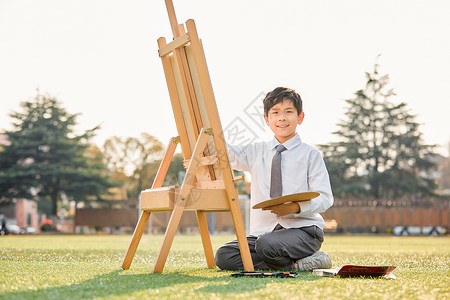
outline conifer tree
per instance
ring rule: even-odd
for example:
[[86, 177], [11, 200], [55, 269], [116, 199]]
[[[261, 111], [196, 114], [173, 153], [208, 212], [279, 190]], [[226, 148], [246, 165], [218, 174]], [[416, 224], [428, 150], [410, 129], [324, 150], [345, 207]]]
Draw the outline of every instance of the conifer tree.
[[83, 201], [99, 199], [113, 183], [109, 181], [105, 166], [97, 156], [93, 157], [87, 150], [90, 146], [89, 141], [98, 127], [92, 129], [78, 135], [74, 131], [78, 114], [70, 114], [64, 109], [56, 98], [48, 95], [43, 95], [38, 92], [34, 99], [20, 103], [23, 111], [11, 113], [13, 129], [5, 132], [9, 141], [8, 145], [4, 145], [0, 155], [0, 198], [4, 201], [10, 201], [14, 199], [23, 198], [37, 200], [47, 198], [52, 203], [51, 214], [56, 215], [59, 201], [64, 197], [70, 200]]
[[434, 146], [424, 144], [419, 129], [419, 125], [415, 120], [416, 116], [410, 113], [405, 102], [394, 104], [391, 100], [396, 94], [389, 86], [389, 76], [378, 74], [378, 64], [375, 64], [373, 73], [366, 73], [367, 82], [364, 88], [356, 92], [354, 98], [346, 100], [347, 105], [345, 114], [338, 124], [339, 130], [333, 133], [339, 137], [340, 141], [320, 146], [328, 166], [334, 191], [337, 196], [345, 197], [350, 195], [363, 196], [370, 196], [376, 198], [396, 198], [407, 195], [423, 196], [433, 194], [436, 187], [432, 179], [425, 178], [424, 173], [435, 165], [428, 159], [433, 153]]

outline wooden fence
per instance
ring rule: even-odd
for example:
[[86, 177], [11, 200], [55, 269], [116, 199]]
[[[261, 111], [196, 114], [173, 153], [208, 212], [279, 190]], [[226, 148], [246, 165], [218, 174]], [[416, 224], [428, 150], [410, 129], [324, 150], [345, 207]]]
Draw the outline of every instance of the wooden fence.
[[[450, 199], [429, 198], [431, 199], [375, 200], [371, 199], [335, 199], [335, 205], [322, 214], [325, 220], [337, 220], [337, 232], [370, 232], [375, 230], [379, 232], [388, 232], [396, 226], [440, 226], [450, 229]], [[91, 208], [77, 209], [75, 220], [75, 226], [92, 226], [101, 227], [136, 226], [139, 212], [137, 208], [126, 208], [109, 208], [95, 209]], [[213, 226], [215, 232], [223, 232], [232, 231], [232, 220], [228, 213], [215, 213], [214, 218], [208, 218], [209, 226]], [[148, 230], [155, 232], [164, 232], [171, 214], [164, 212], [152, 213]], [[184, 212], [179, 228], [180, 232], [190, 232], [198, 230], [196, 217], [194, 212]], [[241, 211], [244, 221], [246, 217], [244, 211], [245, 202], [240, 199]]]

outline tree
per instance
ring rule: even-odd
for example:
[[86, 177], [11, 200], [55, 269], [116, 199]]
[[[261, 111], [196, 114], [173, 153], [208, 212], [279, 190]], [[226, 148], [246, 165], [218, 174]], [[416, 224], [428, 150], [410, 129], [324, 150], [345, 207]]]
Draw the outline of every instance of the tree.
[[375, 64], [373, 73], [366, 73], [367, 80], [365, 88], [357, 91], [354, 98], [346, 100], [347, 105], [345, 116], [338, 124], [339, 130], [333, 133], [339, 137], [341, 141], [320, 146], [328, 167], [335, 194], [343, 197], [352, 195], [361, 196], [371, 196], [375, 198], [398, 197], [405, 195], [423, 196], [432, 194], [435, 189], [435, 185], [432, 179], [421, 176], [421, 172], [431, 169], [434, 165], [428, 158], [433, 154], [434, 145], [424, 145], [419, 129], [419, 125], [415, 120], [415, 115], [410, 114], [406, 103], [394, 104], [389, 100], [396, 95], [393, 90], [388, 87], [390, 76], [378, 74], [378, 64]]
[[162, 143], [150, 134], [146, 133], [142, 133], [140, 138], [130, 137], [126, 138], [116, 137], [112, 137], [106, 140], [103, 146], [103, 151], [107, 167], [113, 172], [115, 178], [120, 179], [125, 183], [127, 191], [128, 197], [133, 198], [137, 197], [141, 190], [145, 188], [150, 188], [159, 166], [160, 161], [164, 153], [164, 148]]
[[70, 114], [63, 108], [57, 99], [49, 95], [43, 95], [38, 92], [34, 99], [21, 103], [22, 112], [14, 112], [9, 115], [13, 120], [13, 130], [5, 132], [10, 144], [3, 146], [4, 150], [0, 154], [0, 198], [9, 201], [16, 198], [22, 198], [38, 200], [45, 198], [51, 201], [51, 214], [56, 216], [58, 202], [64, 197], [70, 200], [85, 201], [99, 199], [106, 190], [114, 185], [108, 178], [103, 164], [97, 155], [88, 152], [90, 146], [89, 141], [98, 127], [86, 131], [78, 136], [74, 131], [78, 114]]
[[[441, 194], [449, 195], [450, 193], [450, 157], [447, 157], [443, 163], [441, 177], [439, 181], [439, 189]], [[450, 142], [448, 148], [450, 152]]]

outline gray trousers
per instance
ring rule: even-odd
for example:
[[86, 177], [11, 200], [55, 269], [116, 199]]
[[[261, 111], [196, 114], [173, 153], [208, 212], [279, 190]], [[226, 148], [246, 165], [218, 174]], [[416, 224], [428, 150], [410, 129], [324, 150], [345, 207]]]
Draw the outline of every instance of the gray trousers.
[[[255, 269], [266, 270], [264, 269], [281, 270], [288, 270], [292, 269], [292, 262], [311, 255], [315, 252], [319, 250], [324, 239], [323, 231], [316, 226], [310, 226], [306, 227], [275, 230], [257, 237], [248, 235], [247, 239], [253, 263]], [[243, 270], [243, 265], [237, 240], [234, 240], [219, 247], [215, 256], [215, 263], [220, 269], [227, 270]]]

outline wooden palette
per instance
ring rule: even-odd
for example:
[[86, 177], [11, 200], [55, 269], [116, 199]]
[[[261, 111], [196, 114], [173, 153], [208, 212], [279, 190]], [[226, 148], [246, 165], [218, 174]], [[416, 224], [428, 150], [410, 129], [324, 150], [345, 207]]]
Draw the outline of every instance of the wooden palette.
[[320, 195], [320, 193], [316, 192], [305, 192], [303, 193], [299, 193], [287, 195], [284, 196], [271, 199], [261, 202], [253, 206], [253, 209], [257, 209], [264, 208], [284, 203], [289, 202], [299, 202], [308, 201]]

